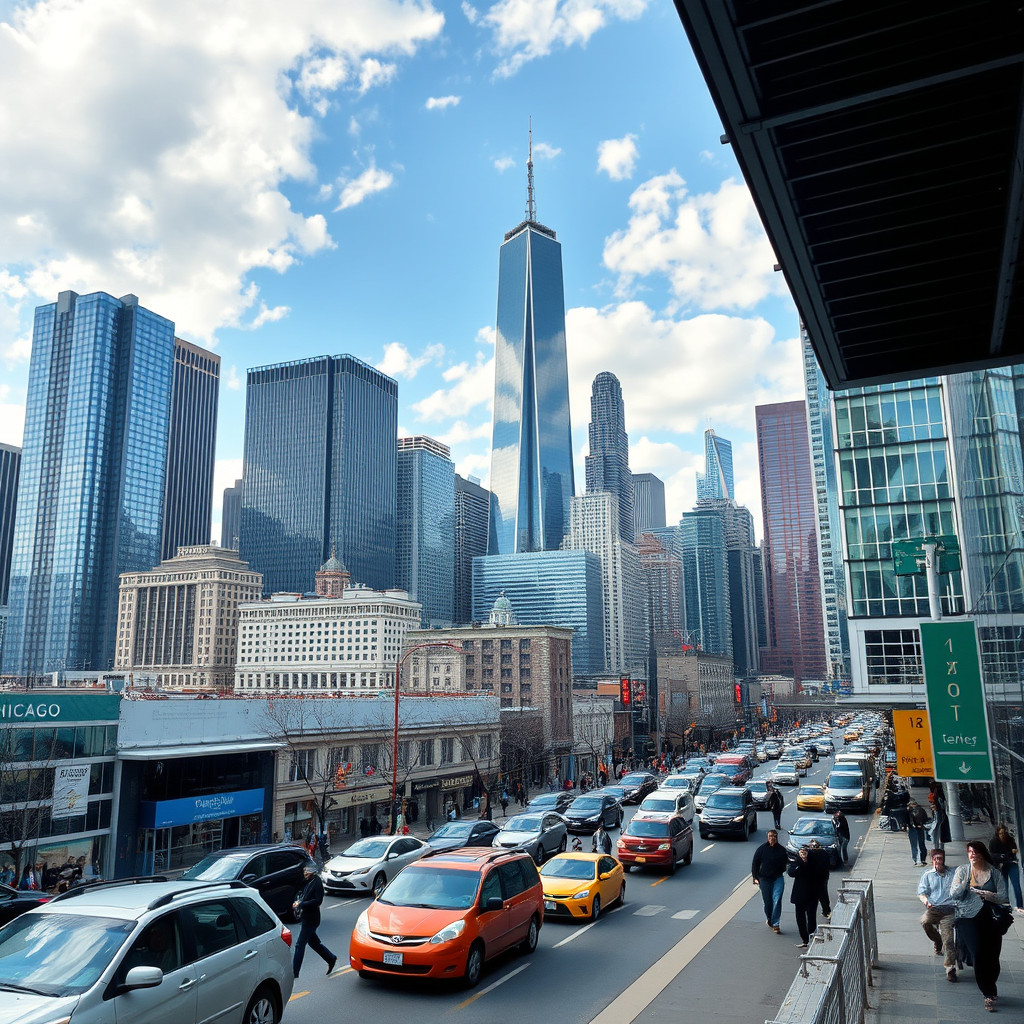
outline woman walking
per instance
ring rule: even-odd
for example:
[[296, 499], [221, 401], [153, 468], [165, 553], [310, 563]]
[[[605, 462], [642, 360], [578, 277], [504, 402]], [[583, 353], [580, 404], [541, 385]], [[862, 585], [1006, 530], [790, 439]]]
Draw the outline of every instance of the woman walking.
[[955, 908], [955, 928], [958, 948], [962, 947], [973, 962], [976, 982], [983, 996], [985, 1010], [995, 1012], [997, 997], [997, 980], [999, 976], [1002, 933], [993, 917], [995, 904], [1007, 904], [1005, 881], [993, 865], [989, 851], [983, 842], [972, 840], [967, 843], [968, 864], [961, 865], [955, 870], [950, 892]]
[[1012, 886], [1017, 909], [1024, 909], [1020, 879], [1019, 859], [1019, 853], [1015, 837], [1010, 833], [1005, 825], [999, 825], [989, 845], [993, 864], [998, 867], [1003, 877], [1007, 890]]
[[817, 930], [816, 914], [821, 888], [821, 877], [817, 862], [811, 857], [808, 849], [804, 847], [799, 850], [797, 859], [790, 865], [788, 872], [794, 880], [792, 888], [790, 902], [794, 905], [797, 927], [802, 941], [797, 944], [797, 948], [807, 948], [810, 938]]

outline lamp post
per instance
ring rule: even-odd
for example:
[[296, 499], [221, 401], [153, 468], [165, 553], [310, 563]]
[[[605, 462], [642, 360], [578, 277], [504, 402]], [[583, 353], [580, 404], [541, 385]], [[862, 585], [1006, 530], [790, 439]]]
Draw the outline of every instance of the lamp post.
[[416, 651], [427, 648], [443, 647], [458, 651], [463, 651], [462, 645], [444, 641], [436, 641], [412, 645], [400, 658], [396, 663], [394, 689], [394, 722], [392, 759], [393, 763], [391, 799], [391, 810], [392, 828], [397, 828], [397, 786], [398, 752], [399, 706], [400, 675], [402, 666], [408, 657]]

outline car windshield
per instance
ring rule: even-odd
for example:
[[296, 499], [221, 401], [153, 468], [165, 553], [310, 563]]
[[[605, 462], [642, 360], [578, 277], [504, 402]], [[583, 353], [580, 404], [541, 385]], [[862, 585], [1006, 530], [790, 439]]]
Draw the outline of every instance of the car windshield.
[[588, 812], [601, 810], [602, 802], [600, 799], [588, 798], [578, 798], [571, 804], [570, 811], [577, 812], [584, 811]]
[[753, 780], [748, 785], [752, 792], [764, 792], [767, 788], [767, 783], [763, 780]]
[[441, 868], [434, 866], [418, 867], [414, 865], [403, 870], [390, 884], [378, 902], [385, 904], [449, 910], [467, 909], [473, 904], [481, 876], [477, 871]]
[[208, 856], [186, 870], [180, 877], [187, 880], [218, 881], [235, 879], [248, 859], [243, 856]]
[[858, 775], [833, 773], [829, 776], [828, 783], [829, 788], [850, 789], [860, 789], [862, 785], [862, 778]]
[[678, 776], [665, 779], [662, 784], [662, 788], [669, 789], [682, 789], [689, 790], [692, 786], [694, 776]]
[[463, 838], [469, 835], [473, 825], [473, 822], [457, 822], [443, 825], [436, 830], [430, 837], [432, 839], [447, 838]]
[[810, 786], [802, 786], [799, 790], [799, 795], [808, 796], [823, 796], [823, 791], [822, 787], [815, 785]]
[[707, 795], [713, 792], [729, 781], [724, 775], [710, 775], [701, 784], [699, 791], [699, 795]]
[[556, 794], [550, 794], [537, 797], [529, 801], [529, 806], [541, 809], [555, 806], [558, 798]]
[[596, 878], [596, 861], [569, 859], [562, 859], [556, 857], [545, 864], [540, 870], [540, 874], [545, 877], [564, 878], [579, 880], [588, 880]]
[[835, 829], [830, 820], [818, 819], [800, 819], [796, 823], [790, 830], [790, 835], [809, 836], [807, 835], [824, 836], [829, 836], [835, 834]]
[[664, 837], [668, 835], [668, 825], [664, 822], [645, 820], [639, 820], [635, 818], [631, 820], [624, 833], [625, 835], [639, 837]]
[[647, 780], [647, 776], [642, 774], [630, 774], [621, 779], [622, 784], [626, 786], [636, 786], [644, 784]]
[[705, 806], [708, 809], [725, 809], [730, 810], [742, 808], [743, 804], [742, 794], [723, 794], [719, 792], [713, 794], [709, 797]]
[[509, 819], [503, 826], [503, 831], [511, 831], [534, 832], [540, 830], [542, 819], [536, 816], [524, 815], [518, 815]]
[[640, 810], [645, 811], [674, 812], [676, 808], [676, 801], [672, 798], [659, 798], [649, 797], [643, 801]]
[[92, 987], [136, 927], [137, 921], [61, 913], [46, 913], [18, 917], [0, 930], [0, 987], [25, 990], [55, 997], [79, 995]]
[[365, 838], [360, 840], [343, 852], [342, 856], [363, 859], [379, 859], [385, 856], [391, 840], [382, 838]]
[[606, 794], [616, 798], [621, 798], [625, 792], [624, 788], [620, 786], [609, 786], [604, 788], [603, 792]]

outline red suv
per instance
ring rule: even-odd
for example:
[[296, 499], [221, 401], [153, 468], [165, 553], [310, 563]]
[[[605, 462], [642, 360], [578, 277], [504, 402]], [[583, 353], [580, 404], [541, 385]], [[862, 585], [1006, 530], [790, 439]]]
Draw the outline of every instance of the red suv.
[[670, 873], [674, 872], [678, 862], [688, 865], [692, 861], [693, 849], [693, 828], [683, 817], [674, 816], [666, 820], [653, 820], [634, 817], [622, 832], [617, 844], [617, 856], [627, 870], [634, 865], [645, 867], [666, 867]]

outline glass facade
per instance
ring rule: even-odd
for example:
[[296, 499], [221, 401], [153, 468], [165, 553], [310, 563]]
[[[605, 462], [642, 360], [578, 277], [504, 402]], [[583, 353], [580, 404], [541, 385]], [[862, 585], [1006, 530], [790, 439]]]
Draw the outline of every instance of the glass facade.
[[425, 626], [452, 625], [454, 618], [455, 533], [455, 470], [447, 447], [427, 437], [399, 438], [397, 457], [397, 538], [396, 561], [397, 585], [422, 605], [422, 621]]
[[174, 349], [173, 323], [138, 306], [134, 295], [119, 300], [102, 292], [83, 296], [63, 291], [56, 302], [36, 309], [11, 575], [10, 610], [3, 665], [4, 673], [25, 676], [69, 670], [103, 670], [113, 666], [118, 602], [118, 576], [123, 572], [149, 569], [159, 561]]
[[308, 591], [319, 566], [327, 560], [334, 546], [354, 581], [381, 591], [395, 586], [397, 382], [352, 356], [328, 356], [249, 369], [247, 387], [242, 519], [239, 543], [241, 557], [264, 576], [264, 593]]
[[454, 614], [456, 624], [469, 624], [472, 620], [472, 567], [474, 558], [486, 555], [487, 550], [490, 498], [490, 492], [471, 479], [467, 480], [456, 473], [455, 480], [455, 567]]
[[705, 471], [697, 473], [696, 495], [698, 501], [705, 499], [731, 499], [735, 498], [732, 447], [731, 442], [715, 434], [714, 430], [709, 429], [705, 431]]
[[238, 550], [241, 520], [243, 481], [238, 478], [232, 487], [225, 488], [223, 492], [220, 542], [222, 547], [234, 550]]
[[514, 608], [517, 621], [523, 625], [549, 625], [573, 628], [572, 657], [574, 675], [594, 675], [604, 671], [604, 627], [601, 562], [598, 556], [588, 551], [556, 551], [480, 557], [473, 561], [473, 620], [486, 621], [497, 599], [504, 593]]
[[492, 501], [488, 552], [493, 555], [557, 549], [569, 526], [569, 503], [575, 492], [569, 410], [561, 247], [550, 230], [529, 220], [507, 235], [500, 252], [499, 266], [491, 475]]
[[618, 505], [619, 535], [624, 542], [632, 543], [635, 538], [634, 508], [632, 475], [629, 468], [629, 443], [624, 424], [624, 406], [620, 383], [613, 373], [603, 372], [595, 377], [592, 387], [591, 406], [591, 420], [589, 426], [589, 454], [585, 459], [586, 489], [587, 494], [605, 491], [614, 495]]
[[14, 446], [0, 443], [0, 607], [6, 606], [7, 602], [13, 546], [15, 515], [21, 457], [21, 449]]
[[652, 473], [632, 474], [635, 527], [635, 535], [638, 539], [642, 534], [666, 527], [666, 507], [664, 482]]
[[724, 523], [720, 517], [696, 512], [683, 514], [674, 536], [673, 550], [681, 560], [683, 571], [683, 603], [685, 627], [693, 643], [706, 653], [730, 656], [733, 650], [732, 621], [729, 582], [729, 568]]

